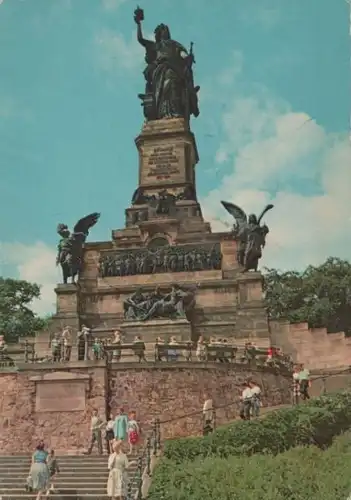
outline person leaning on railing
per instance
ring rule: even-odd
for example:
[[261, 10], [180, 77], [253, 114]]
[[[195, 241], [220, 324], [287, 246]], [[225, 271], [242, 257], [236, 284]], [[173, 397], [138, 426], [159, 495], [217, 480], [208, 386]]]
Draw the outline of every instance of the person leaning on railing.
[[203, 336], [200, 336], [197, 342], [196, 355], [196, 357], [199, 362], [204, 361], [205, 361], [206, 357], [206, 345], [204, 342]]
[[95, 360], [101, 360], [103, 356], [103, 345], [100, 339], [96, 339], [96, 337], [93, 341], [92, 350], [94, 357]]
[[71, 332], [70, 328], [66, 326], [63, 331], [61, 340], [63, 345], [63, 360], [67, 362], [70, 361], [72, 348], [72, 341]]
[[51, 343], [52, 362], [57, 362], [61, 361], [61, 346], [62, 346], [60, 333], [56, 332], [51, 340], [50, 345]]
[[172, 361], [177, 361], [178, 359], [178, 353], [176, 349], [172, 348], [172, 347], [172, 346], [176, 346], [178, 344], [177, 340], [173, 335], [170, 340], [168, 345], [171, 347], [169, 350], [168, 348], [168, 358]]
[[245, 345], [244, 352], [244, 358], [249, 364], [256, 359], [257, 351], [256, 347], [253, 343], [249, 342], [248, 341]]
[[113, 350], [112, 355], [112, 360], [113, 362], [117, 362], [120, 361], [121, 357], [121, 349], [119, 348], [122, 344], [122, 335], [120, 330], [118, 328], [114, 333], [114, 337], [112, 341], [112, 344], [117, 348]]
[[139, 362], [147, 362], [145, 355], [145, 344], [141, 337], [142, 336], [136, 336], [133, 342], [133, 350], [134, 354], [138, 357]]

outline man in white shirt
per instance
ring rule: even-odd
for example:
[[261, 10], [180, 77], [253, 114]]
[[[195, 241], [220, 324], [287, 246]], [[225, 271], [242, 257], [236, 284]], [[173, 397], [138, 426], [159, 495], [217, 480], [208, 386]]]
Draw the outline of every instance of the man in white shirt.
[[261, 403], [261, 391], [260, 387], [254, 382], [252, 380], [249, 384], [250, 386], [252, 397], [252, 414], [254, 417], [258, 417], [259, 415]]
[[91, 420], [91, 425], [90, 429], [91, 431], [91, 441], [88, 449], [86, 453], [90, 455], [94, 446], [95, 442], [96, 443], [98, 448], [98, 452], [101, 456], [103, 454], [102, 441], [102, 428], [105, 424], [105, 422], [98, 416], [98, 412], [97, 410], [93, 410], [93, 412]]
[[300, 388], [299, 377], [300, 367], [299, 365], [295, 365], [294, 367], [293, 376], [293, 404], [296, 405], [299, 403], [300, 392]]
[[61, 340], [63, 344], [63, 357], [66, 362], [70, 361], [72, 348], [72, 340], [70, 328], [67, 325], [62, 332], [61, 339]]
[[298, 378], [300, 389], [300, 394], [303, 400], [307, 400], [311, 398], [310, 397], [308, 390], [309, 390], [310, 382], [310, 374], [309, 370], [305, 368], [303, 364], [301, 364], [299, 373]]
[[213, 402], [211, 398], [206, 394], [204, 396], [203, 417], [203, 435], [207, 435], [213, 431]]
[[240, 415], [241, 419], [246, 420], [250, 420], [250, 415], [252, 404], [252, 392], [250, 387], [249, 382], [245, 382], [243, 386], [243, 389], [241, 397], [241, 402]]

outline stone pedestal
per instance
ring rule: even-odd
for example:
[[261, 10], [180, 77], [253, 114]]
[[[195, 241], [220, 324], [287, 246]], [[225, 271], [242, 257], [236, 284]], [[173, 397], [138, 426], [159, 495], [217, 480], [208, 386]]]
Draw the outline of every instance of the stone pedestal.
[[135, 336], [140, 336], [146, 345], [147, 343], [155, 344], [157, 337], [161, 337], [162, 339], [167, 340], [172, 336], [176, 337], [177, 340], [187, 340], [191, 339], [191, 325], [187, 319], [179, 319], [175, 320], [165, 319], [153, 319], [155, 320], [142, 321], [126, 321], [120, 325], [126, 343], [134, 341]]
[[[174, 336], [179, 340], [197, 340], [199, 336], [223, 338], [243, 342], [251, 338], [261, 345], [268, 343], [269, 333], [266, 313], [262, 296], [262, 277], [260, 273], [243, 273], [237, 261], [237, 244], [232, 233], [212, 233], [210, 224], [204, 221], [196, 193], [195, 167], [199, 161], [195, 138], [186, 119], [153, 120], [143, 124], [141, 132], [135, 141], [139, 156], [139, 181], [129, 206], [125, 211], [125, 227], [113, 230], [111, 241], [84, 244], [84, 265], [79, 277], [79, 288], [72, 285], [62, 285], [57, 288], [57, 314], [54, 319], [68, 325], [83, 323], [92, 328], [94, 334], [100, 338], [110, 338], [115, 328], [122, 328], [127, 342], [132, 342], [135, 336], [140, 336], [148, 346], [153, 345], [157, 337], [167, 338]], [[139, 290], [145, 298], [157, 288], [163, 297], [168, 296], [174, 283], [184, 290], [191, 289], [195, 294], [195, 304], [187, 320], [156, 319], [144, 322], [124, 321], [126, 300]]]
[[77, 285], [73, 284], [58, 284], [55, 290], [56, 294], [57, 310], [57, 314], [62, 314], [68, 316], [77, 315], [78, 309], [78, 290]]
[[190, 130], [188, 121], [180, 118], [172, 119], [151, 121], [144, 124], [141, 134], [135, 140], [139, 153], [139, 185], [141, 188], [158, 187], [165, 188], [167, 184], [173, 187], [176, 185], [183, 185], [187, 183], [195, 184], [195, 173], [194, 166], [199, 160], [194, 136]]

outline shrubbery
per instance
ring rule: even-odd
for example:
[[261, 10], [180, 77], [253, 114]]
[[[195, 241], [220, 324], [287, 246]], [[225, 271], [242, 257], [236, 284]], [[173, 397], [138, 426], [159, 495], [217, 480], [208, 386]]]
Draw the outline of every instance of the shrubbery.
[[351, 428], [351, 393], [346, 392], [323, 396], [306, 403], [290, 408], [278, 410], [267, 415], [264, 419], [247, 422], [236, 422], [231, 425], [217, 429], [214, 434], [204, 437], [186, 438], [167, 441], [165, 445], [164, 456], [176, 463], [180, 463], [200, 457], [216, 456], [222, 458], [234, 455], [251, 455], [256, 453], [271, 454], [277, 454], [298, 446], [313, 444], [323, 448], [330, 445], [334, 437], [342, 432]]
[[155, 470], [148, 500], [243, 500], [346, 500], [351, 492], [351, 432], [337, 438], [332, 446], [328, 450], [323, 451], [315, 446], [298, 447], [276, 456], [268, 455], [254, 455], [250, 457], [232, 457], [225, 459], [216, 457], [198, 458], [193, 462], [188, 462], [178, 465], [167, 459]]

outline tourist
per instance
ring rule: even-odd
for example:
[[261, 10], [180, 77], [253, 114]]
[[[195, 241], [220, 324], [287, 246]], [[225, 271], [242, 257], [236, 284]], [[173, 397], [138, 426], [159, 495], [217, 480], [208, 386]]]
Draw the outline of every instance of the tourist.
[[51, 449], [49, 453], [47, 463], [51, 482], [50, 487], [47, 491], [46, 495], [49, 496], [49, 494], [54, 492], [55, 491], [54, 486], [54, 479], [56, 476], [60, 471], [59, 465], [55, 455], [55, 453], [53, 449]]
[[41, 500], [43, 493], [47, 491], [49, 483], [49, 469], [47, 464], [48, 456], [44, 443], [41, 441], [36, 448], [36, 449], [32, 456], [32, 462], [28, 480], [27, 487], [29, 491], [35, 491], [37, 494], [36, 500]]
[[52, 358], [53, 362], [59, 362], [61, 359], [61, 354], [62, 356], [61, 350], [61, 346], [62, 346], [60, 333], [56, 332], [50, 342], [51, 346]]
[[84, 330], [85, 326], [83, 324], [82, 329], [83, 330], [78, 331], [77, 336], [77, 341], [78, 359], [79, 361], [83, 361], [85, 357], [85, 340], [83, 328]]
[[94, 358], [97, 361], [102, 359], [103, 357], [103, 352], [104, 350], [103, 345], [100, 339], [94, 339], [92, 345], [92, 350]]
[[[219, 349], [217, 352], [217, 360], [222, 363], [230, 361], [226, 358], [226, 354], [224, 350], [223, 349]], [[226, 339], [218, 339], [218, 347], [220, 347], [222, 348], [226, 346]]]
[[7, 350], [7, 346], [4, 335], [0, 335], [0, 349], [1, 351], [5, 351]]
[[91, 438], [89, 447], [86, 453], [90, 455], [94, 446], [95, 442], [97, 445], [99, 454], [102, 455], [103, 451], [102, 446], [102, 428], [104, 424], [104, 422], [98, 415], [98, 411], [95, 409], [93, 412], [91, 420], [91, 428], [90, 426], [91, 434]]
[[0, 335], [0, 361], [6, 361], [7, 357], [7, 345], [5, 341], [4, 335]]
[[66, 326], [63, 331], [62, 333], [63, 353], [63, 358], [66, 362], [70, 361], [72, 348], [72, 341], [70, 328]]
[[255, 345], [251, 342], [247, 342], [245, 345], [244, 356], [245, 359], [248, 364], [250, 365], [254, 362], [255, 362], [257, 354], [257, 349]]
[[82, 337], [84, 345], [84, 360], [89, 360], [90, 358], [90, 349], [93, 343], [93, 338], [91, 330], [87, 326], [83, 325], [82, 328]]
[[141, 361], [147, 362], [146, 358], [145, 357], [145, 345], [141, 337], [142, 336], [136, 336], [134, 340], [133, 345], [134, 354], [139, 358], [139, 362], [143, 362]]
[[132, 454], [135, 446], [136, 446], [139, 441], [140, 433], [140, 428], [138, 423], [136, 419], [136, 413], [135, 411], [131, 411], [129, 415], [129, 418], [127, 426], [128, 441], [129, 447], [129, 454]]
[[266, 364], [271, 364], [273, 361], [273, 353], [274, 351], [272, 346], [270, 346], [267, 351], [267, 355]]
[[114, 422], [114, 428], [113, 426], [115, 440], [119, 440], [123, 441], [126, 439], [127, 433], [128, 418], [124, 411], [124, 408], [120, 408]]
[[129, 462], [127, 456], [123, 453], [122, 446], [122, 441], [117, 440], [113, 444], [113, 453], [109, 456], [108, 463], [108, 467], [109, 473], [107, 485], [107, 496], [113, 500], [126, 500], [128, 493], [128, 476], [127, 469], [136, 463], [136, 461]]
[[301, 364], [299, 373], [298, 377], [300, 389], [300, 394], [303, 400], [307, 400], [310, 399], [309, 391], [310, 381], [310, 374], [309, 370], [305, 368], [303, 364]]
[[114, 333], [114, 339], [113, 337], [112, 343], [115, 347], [116, 345], [116, 349], [113, 349], [112, 356], [112, 360], [113, 362], [117, 362], [120, 361], [121, 357], [121, 349], [119, 348], [122, 344], [122, 337], [121, 332], [118, 328]]
[[250, 416], [252, 403], [252, 393], [249, 382], [245, 382], [243, 385], [243, 389], [242, 394], [240, 400], [241, 398], [240, 418], [244, 420], [250, 420]]
[[252, 398], [252, 403], [251, 408], [253, 417], [259, 417], [261, 404], [261, 388], [255, 382], [251, 381], [250, 380], [249, 385], [249, 386], [251, 390]]
[[292, 377], [293, 377], [293, 404], [296, 405], [299, 403], [300, 388], [299, 379], [299, 375], [300, 369], [299, 365], [294, 365], [294, 369]]
[[213, 402], [209, 395], [208, 394], [204, 394], [203, 416], [203, 435], [207, 435], [212, 432], [213, 432], [214, 425], [213, 418], [214, 415], [213, 410]]
[[106, 424], [105, 435], [107, 452], [108, 454], [112, 453], [112, 443], [115, 437], [113, 427], [114, 429], [114, 419], [112, 414], [111, 414], [109, 419]]
[[[178, 353], [176, 349], [174, 348], [170, 348], [172, 349], [168, 349], [167, 358], [172, 361], [177, 361], [178, 359]], [[178, 341], [177, 341], [176, 337], [172, 336], [170, 339], [168, 346], [174, 346], [178, 345]]]
[[206, 359], [206, 346], [204, 342], [203, 336], [200, 336], [197, 342], [196, 357], [199, 362], [207, 360]]
[[161, 349], [156, 346], [163, 346], [165, 345], [165, 341], [160, 337], [158, 337], [156, 338], [155, 349], [155, 356], [156, 360], [160, 362], [163, 361], [164, 356], [165, 352], [165, 349]]

